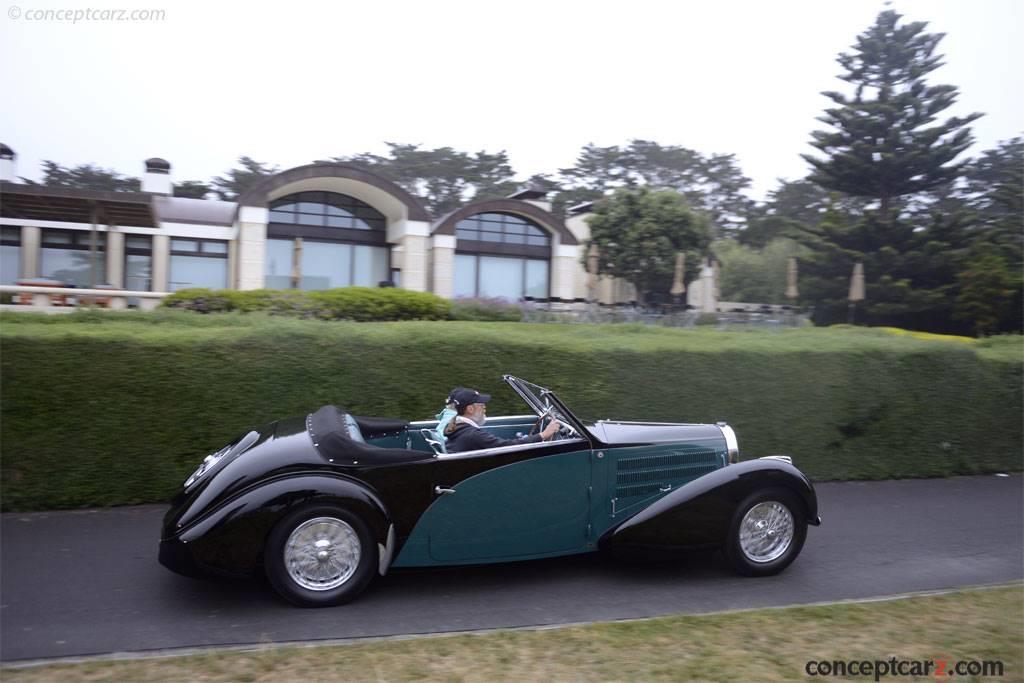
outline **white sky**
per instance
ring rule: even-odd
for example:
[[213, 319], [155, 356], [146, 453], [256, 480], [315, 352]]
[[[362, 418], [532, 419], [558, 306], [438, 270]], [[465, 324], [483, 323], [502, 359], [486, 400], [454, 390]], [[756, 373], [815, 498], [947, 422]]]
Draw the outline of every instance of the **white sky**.
[[[819, 91], [843, 88], [836, 59], [884, 8], [881, 0], [589, 0], [439, 0], [309, 3], [232, 3], [154, 0], [143, 3], [58, 0], [6, 0], [0, 15], [0, 139], [18, 152], [18, 174], [37, 179], [42, 158], [68, 165], [90, 162], [138, 177], [145, 157], [160, 156], [171, 161], [174, 180], [207, 179], [228, 169], [242, 153], [286, 168], [329, 156], [385, 151], [384, 140], [507, 153], [520, 178], [571, 166], [583, 144], [620, 145], [635, 137], [684, 146], [706, 153], [735, 153], [759, 200], [777, 179], [803, 177], [810, 133], [828, 102]], [[947, 33], [939, 48], [948, 61], [928, 82], [958, 85], [962, 98], [952, 113], [986, 112], [974, 126], [977, 153], [1024, 131], [1024, 94], [1019, 75], [1024, 59], [1021, 0], [896, 0], [893, 6], [909, 20], [930, 21], [929, 31]], [[164, 8], [164, 22], [28, 21], [34, 9]]]

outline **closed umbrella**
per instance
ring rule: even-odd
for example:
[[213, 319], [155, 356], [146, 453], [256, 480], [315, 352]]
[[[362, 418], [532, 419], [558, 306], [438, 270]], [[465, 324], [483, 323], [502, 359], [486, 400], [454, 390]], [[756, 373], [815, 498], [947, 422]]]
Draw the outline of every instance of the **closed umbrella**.
[[588, 275], [587, 280], [588, 300], [595, 301], [597, 297], [599, 258], [598, 248], [596, 243], [591, 243], [587, 259], [587, 267]]
[[798, 298], [797, 278], [798, 274], [797, 260], [793, 257], [788, 258], [787, 277], [787, 282], [786, 297], [792, 300]]
[[674, 297], [679, 298], [686, 292], [685, 281], [685, 252], [678, 252], [676, 257], [674, 279], [670, 292]]
[[301, 277], [301, 264], [303, 245], [303, 240], [301, 237], [297, 237], [294, 244], [291, 275], [291, 284], [293, 288], [299, 288]]
[[865, 300], [865, 289], [863, 263], [857, 262], [854, 266], [848, 297], [849, 303], [849, 311], [848, 322], [854, 324], [854, 314], [856, 302]]

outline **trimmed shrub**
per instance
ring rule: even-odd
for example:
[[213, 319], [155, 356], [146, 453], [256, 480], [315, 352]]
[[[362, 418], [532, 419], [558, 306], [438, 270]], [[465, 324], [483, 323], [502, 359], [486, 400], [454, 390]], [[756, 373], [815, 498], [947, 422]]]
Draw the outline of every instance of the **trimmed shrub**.
[[453, 301], [452, 306], [451, 318], [455, 320], [486, 322], [517, 322], [523, 319], [523, 308], [519, 305], [500, 298], [458, 298]]
[[262, 312], [278, 315], [328, 320], [381, 321], [412, 320], [442, 320], [450, 317], [451, 303], [433, 294], [390, 288], [346, 287], [319, 291], [285, 290], [213, 290], [197, 288], [181, 290], [164, 299], [161, 306], [167, 308], [177, 308], [204, 313], [236, 311], [245, 313]]
[[493, 395], [490, 414], [521, 413], [524, 406], [499, 378], [508, 372], [555, 389], [581, 417], [684, 422], [728, 421], [738, 432], [742, 459], [784, 452], [815, 480], [937, 476], [1022, 470], [1022, 338], [996, 338], [973, 344], [923, 340], [863, 330], [794, 329], [769, 333], [671, 329], [639, 325], [553, 325], [514, 323], [408, 322], [375, 324], [321, 323], [259, 314], [202, 316], [176, 311], [71, 314], [73, 315], [0, 314], [1, 450], [0, 496], [4, 509], [42, 509], [165, 501], [202, 458], [242, 431], [287, 415], [303, 415], [331, 402], [361, 414], [424, 420], [436, 414], [452, 385], [474, 386]]

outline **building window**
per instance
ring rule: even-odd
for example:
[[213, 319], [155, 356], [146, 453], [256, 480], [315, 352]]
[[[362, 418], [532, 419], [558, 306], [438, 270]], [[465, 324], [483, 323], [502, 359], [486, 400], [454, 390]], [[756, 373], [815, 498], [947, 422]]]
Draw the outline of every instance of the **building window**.
[[132, 291], [152, 291], [152, 238], [148, 236], [125, 235], [124, 289]]
[[549, 261], [545, 260], [457, 253], [455, 257], [454, 288], [454, 296], [460, 297], [502, 298], [516, 300], [529, 296], [535, 298], [547, 298], [549, 290]]
[[550, 247], [551, 241], [549, 234], [532, 222], [517, 215], [502, 213], [480, 213], [459, 221], [456, 226], [456, 236], [458, 240], [496, 244], [542, 247]]
[[[40, 277], [56, 280], [80, 288], [87, 288], [106, 283], [106, 232], [51, 230], [42, 230], [41, 238], [40, 263]], [[91, 248], [95, 237], [95, 253]]]
[[169, 291], [175, 291], [188, 288], [201, 288], [222, 289], [228, 286], [227, 267], [228, 246], [226, 241], [199, 239], [171, 239]]
[[330, 192], [303, 192], [281, 198], [271, 203], [269, 221], [281, 225], [295, 225], [311, 227], [323, 227], [347, 230], [372, 231], [386, 229], [386, 220], [383, 214], [364, 202], [348, 195]]
[[298, 255], [299, 271], [298, 288], [305, 290], [317, 290], [351, 286], [377, 286], [389, 277], [389, 248], [383, 247], [297, 238], [293, 240], [268, 239], [265, 278], [265, 287], [273, 289], [284, 289], [293, 287], [293, 265]]
[[515, 301], [525, 297], [544, 298], [549, 297], [549, 268], [551, 252], [551, 236], [544, 228], [521, 216], [505, 213], [491, 212], [476, 214], [456, 223], [456, 247], [454, 281], [454, 296], [463, 296], [493, 298], [498, 297]]
[[390, 249], [386, 241], [386, 218], [377, 210], [356, 198], [333, 192], [301, 192], [271, 202], [266, 255], [265, 287], [279, 289], [297, 286], [305, 291], [350, 286], [376, 286], [390, 278]]
[[295, 246], [294, 240], [286, 239], [266, 239], [265, 278], [264, 286], [269, 289], [286, 289], [292, 287], [293, 254]]
[[21, 236], [21, 227], [0, 227], [0, 284], [13, 285], [20, 278]]

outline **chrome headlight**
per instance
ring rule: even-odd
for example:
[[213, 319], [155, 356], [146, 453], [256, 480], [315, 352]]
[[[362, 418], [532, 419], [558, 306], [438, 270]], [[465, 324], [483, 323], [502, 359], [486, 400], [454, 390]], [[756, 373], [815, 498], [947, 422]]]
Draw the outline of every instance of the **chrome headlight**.
[[259, 433], [255, 431], [251, 431], [243, 437], [229, 444], [216, 452], [205, 457], [198, 467], [188, 478], [184, 483], [184, 487], [187, 488], [200, 479], [219, 461], [230, 453], [237, 453], [247, 449], [258, 439]]
[[738, 462], [739, 449], [737, 436], [732, 428], [726, 422], [719, 422], [715, 424], [721, 431], [726, 442], [728, 457], [728, 462], [731, 464]]

